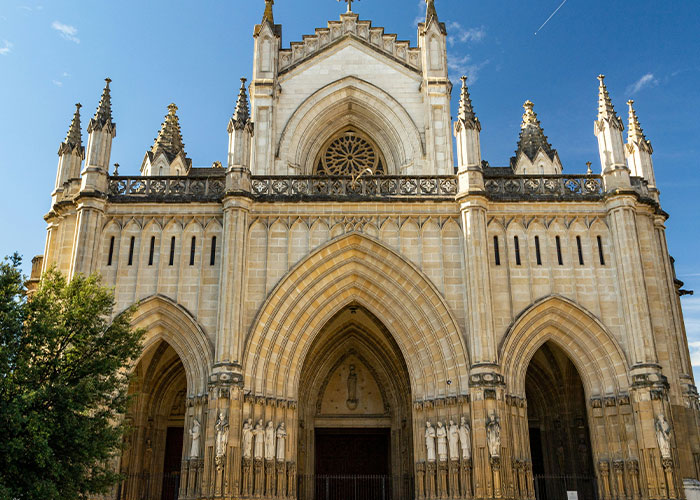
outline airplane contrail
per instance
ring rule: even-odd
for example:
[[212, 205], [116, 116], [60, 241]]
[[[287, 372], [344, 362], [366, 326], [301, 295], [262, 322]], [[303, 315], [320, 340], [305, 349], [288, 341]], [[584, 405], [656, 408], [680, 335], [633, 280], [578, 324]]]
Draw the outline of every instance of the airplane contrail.
[[559, 6], [540, 27], [534, 34], [537, 35], [539, 31], [543, 29], [544, 27], [557, 13], [567, 2], [569, 0], [564, 0]]

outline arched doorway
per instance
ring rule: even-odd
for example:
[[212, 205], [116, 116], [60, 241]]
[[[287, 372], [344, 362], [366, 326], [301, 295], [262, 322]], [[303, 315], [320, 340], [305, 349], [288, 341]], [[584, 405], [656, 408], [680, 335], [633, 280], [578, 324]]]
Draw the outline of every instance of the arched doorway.
[[135, 368], [134, 377], [129, 390], [132, 399], [126, 419], [130, 427], [122, 456], [120, 470], [126, 478], [121, 485], [118, 498], [126, 500], [146, 499], [161, 500], [174, 500], [178, 498], [180, 472], [183, 454], [183, 442], [186, 407], [187, 383], [183, 364], [174, 349], [166, 342], [161, 340], [150, 346], [142, 356]]
[[305, 359], [300, 378], [298, 452], [300, 500], [331, 500], [349, 498], [356, 493], [369, 500], [412, 498], [412, 439], [411, 392], [407, 367], [398, 347], [388, 331], [369, 311], [357, 305], [349, 305], [336, 314], [326, 325], [311, 346]]
[[525, 387], [527, 402], [530, 448], [537, 500], [552, 500], [567, 497], [567, 492], [576, 492], [580, 500], [595, 500], [595, 484], [592, 453], [585, 400], [584, 386], [576, 368], [565, 352], [551, 341], [542, 345], [534, 355], [526, 372]]

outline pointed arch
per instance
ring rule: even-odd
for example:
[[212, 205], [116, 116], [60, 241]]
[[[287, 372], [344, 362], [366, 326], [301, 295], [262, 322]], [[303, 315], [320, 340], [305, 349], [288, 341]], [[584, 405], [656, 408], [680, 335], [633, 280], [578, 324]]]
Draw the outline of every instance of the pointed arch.
[[285, 169], [288, 164], [301, 166], [302, 173], [312, 174], [314, 161], [323, 144], [342, 127], [350, 125], [360, 128], [375, 142], [382, 152], [387, 163], [386, 168], [388, 174], [400, 174], [403, 167], [417, 161], [422, 161], [425, 149], [421, 135], [414, 121], [403, 106], [393, 97], [373, 84], [349, 75], [322, 88], [307, 98], [294, 112], [285, 125], [276, 149], [276, 157], [281, 159]]
[[212, 344], [202, 328], [189, 311], [169, 298], [162, 295], [157, 294], [139, 301], [131, 323], [134, 328], [142, 328], [146, 331], [143, 344], [143, 353], [147, 352], [149, 348], [162, 340], [172, 347], [179, 357], [185, 369], [188, 391], [190, 396], [205, 394], [207, 389], [207, 380], [213, 364], [214, 353]]
[[409, 369], [412, 391], [416, 398], [427, 398], [466, 393], [469, 362], [464, 338], [454, 317], [445, 300], [428, 277], [414, 265], [379, 242], [363, 235], [352, 233], [334, 240], [319, 249], [289, 272], [272, 292], [256, 317], [246, 341], [245, 356], [243, 363], [247, 389], [259, 395], [297, 399], [300, 370], [309, 348], [323, 326], [340, 310], [349, 304], [358, 304], [375, 316], [390, 332], [405, 359], [410, 360]]
[[503, 372], [511, 394], [525, 397], [525, 375], [531, 360], [537, 350], [547, 341], [553, 342], [567, 354], [576, 367], [583, 381], [587, 398], [625, 392], [629, 389], [628, 364], [624, 352], [619, 344], [607, 330], [598, 318], [571, 300], [560, 296], [550, 296], [539, 300], [526, 309], [514, 322], [503, 339], [499, 351]]

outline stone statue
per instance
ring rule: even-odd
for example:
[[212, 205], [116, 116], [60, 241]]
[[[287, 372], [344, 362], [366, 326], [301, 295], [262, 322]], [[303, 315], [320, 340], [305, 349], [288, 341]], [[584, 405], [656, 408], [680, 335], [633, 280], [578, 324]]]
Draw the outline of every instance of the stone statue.
[[349, 370], [347, 381], [347, 387], [348, 397], [346, 403], [347, 407], [351, 410], [355, 410], [358, 405], [357, 392], [357, 375], [355, 371], [355, 365], [350, 365]]
[[440, 461], [447, 461], [448, 456], [447, 443], [447, 432], [442, 422], [438, 420], [436, 434], [437, 438], [438, 450], [438, 457]]
[[276, 433], [277, 440], [276, 451], [276, 458], [278, 462], [284, 462], [286, 457], [286, 438], [287, 434], [284, 422], [281, 422], [278, 427]]
[[426, 424], [425, 437], [427, 453], [427, 462], [435, 462], [436, 458], [435, 449], [435, 440], [436, 434], [435, 430], [432, 426], [430, 421], [427, 421]]
[[450, 460], [459, 460], [459, 431], [458, 427], [454, 421], [450, 419], [449, 421], [448, 432], [449, 454]]
[[252, 455], [252, 444], [253, 440], [252, 427], [252, 419], [248, 418], [244, 423], [242, 433], [242, 450], [243, 458], [251, 459]]
[[501, 437], [500, 435], [501, 431], [499, 418], [494, 414], [487, 419], [486, 429], [487, 431], [487, 440], [490, 456], [493, 458], [500, 458]]
[[460, 421], [459, 432], [459, 437], [461, 446], [462, 454], [462, 458], [465, 460], [469, 460], [471, 457], [471, 447], [470, 426], [465, 417], [461, 417]]
[[264, 436], [265, 432], [263, 428], [263, 421], [261, 418], [256, 424], [252, 432], [254, 439], [254, 459], [262, 459], [264, 455]]
[[228, 426], [229, 428], [228, 420], [224, 411], [221, 411], [218, 417], [215, 425], [216, 437], [216, 457], [219, 458], [224, 457], [226, 453], [226, 447], [228, 439]]
[[265, 459], [269, 461], [275, 459], [275, 430], [273, 422], [269, 421], [266, 426], [264, 435], [265, 453]]
[[663, 414], [658, 414], [655, 426], [656, 434], [660, 452], [663, 459], [667, 459], [671, 458], [671, 442], [670, 444], [671, 427]]
[[193, 419], [192, 427], [189, 431], [192, 439], [190, 453], [190, 458], [195, 459], [199, 458], [200, 452], [200, 444], [201, 430], [201, 426], [197, 418]]

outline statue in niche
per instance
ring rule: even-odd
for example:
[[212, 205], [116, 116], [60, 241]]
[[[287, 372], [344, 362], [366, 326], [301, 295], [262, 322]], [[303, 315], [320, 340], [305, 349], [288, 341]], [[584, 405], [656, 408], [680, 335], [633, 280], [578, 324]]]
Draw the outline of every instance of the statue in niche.
[[462, 454], [462, 458], [465, 460], [469, 460], [471, 457], [471, 447], [470, 426], [465, 417], [463, 416], [460, 420], [459, 433], [459, 437], [461, 446]]
[[347, 380], [347, 389], [348, 397], [346, 401], [347, 408], [351, 410], [355, 410], [358, 406], [357, 389], [357, 375], [355, 371], [355, 365], [349, 365], [349, 372]]
[[447, 432], [442, 422], [438, 420], [437, 425], [436, 433], [438, 448], [438, 457], [440, 461], [447, 461], [448, 456], [447, 443]]
[[220, 462], [226, 453], [226, 447], [228, 439], [228, 426], [229, 428], [228, 420], [224, 411], [221, 411], [218, 417], [215, 425], [216, 437], [216, 457]]
[[459, 460], [459, 431], [458, 427], [454, 421], [450, 419], [448, 429], [448, 434], [449, 452], [450, 460]]
[[242, 448], [243, 458], [251, 459], [252, 455], [253, 430], [252, 423], [252, 419], [248, 418], [244, 423], [242, 433]]
[[268, 421], [265, 431], [264, 435], [265, 459], [269, 461], [275, 459], [275, 430], [274, 425], [272, 421]]
[[192, 459], [196, 459], [199, 458], [200, 452], [200, 444], [201, 430], [201, 426], [197, 418], [193, 418], [192, 426], [189, 432], [191, 436], [191, 445], [189, 457]]
[[435, 462], [436, 458], [435, 449], [435, 441], [436, 433], [430, 421], [427, 421], [426, 424], [425, 437], [427, 453], [427, 462]]
[[655, 425], [656, 434], [660, 452], [663, 459], [671, 459], [671, 442], [670, 444], [671, 427], [663, 414], [658, 414]]
[[263, 428], [263, 421], [261, 418], [256, 424], [252, 432], [254, 439], [254, 459], [262, 459], [264, 455], [264, 436], [265, 432]]
[[281, 422], [278, 427], [276, 433], [277, 442], [276, 449], [276, 458], [278, 462], [284, 462], [286, 453], [286, 440], [287, 434], [284, 422]]
[[490, 456], [493, 458], [500, 458], [501, 437], [500, 434], [501, 432], [500, 421], [499, 417], [494, 414], [487, 418], [486, 428], [487, 432], [487, 440]]

